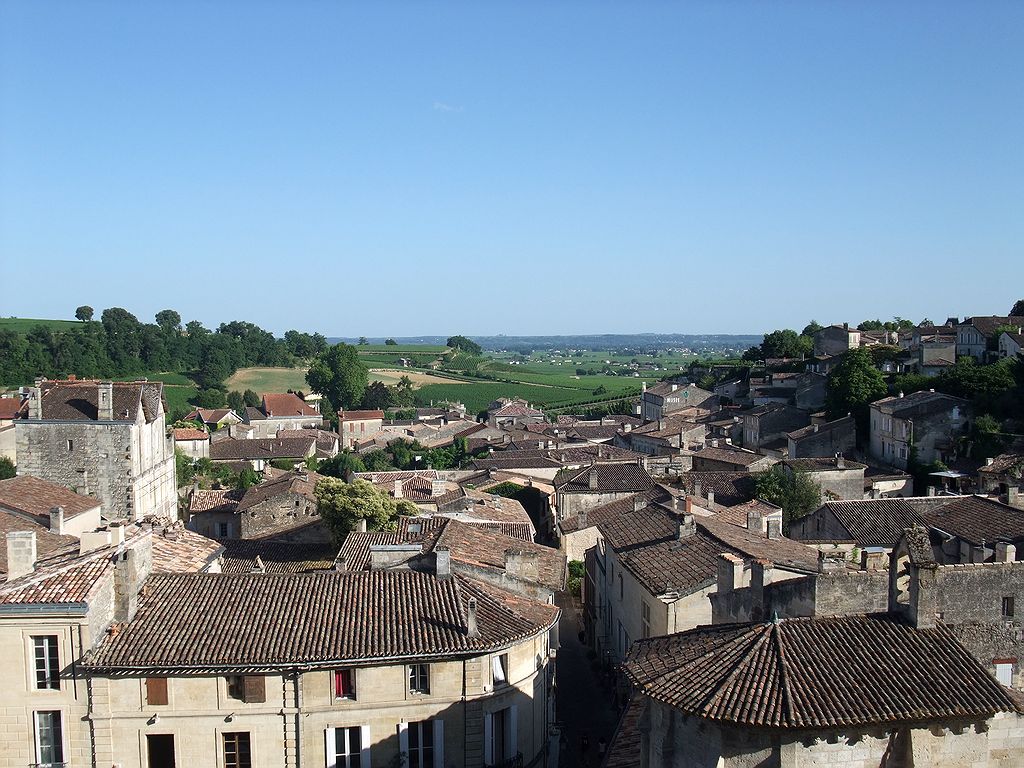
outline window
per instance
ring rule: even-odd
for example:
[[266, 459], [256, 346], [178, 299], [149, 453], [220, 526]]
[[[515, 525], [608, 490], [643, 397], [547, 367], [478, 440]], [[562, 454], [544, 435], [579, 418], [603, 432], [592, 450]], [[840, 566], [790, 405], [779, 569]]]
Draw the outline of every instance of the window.
[[1002, 598], [1001, 614], [1005, 618], [1010, 618], [1014, 617], [1015, 605], [1015, 600], [1013, 596], [1006, 596]]
[[484, 765], [495, 765], [515, 757], [518, 753], [517, 736], [517, 709], [516, 704], [485, 716], [484, 731]]
[[414, 664], [409, 666], [409, 692], [417, 694], [429, 694], [430, 690], [429, 683], [429, 664]]
[[650, 627], [650, 605], [644, 601], [641, 604], [641, 615], [642, 637], [646, 638], [651, 636]]
[[1000, 684], [1008, 687], [1012, 687], [1012, 681], [1014, 666], [1017, 659], [995, 659], [993, 662], [995, 670], [995, 675], [997, 680]]
[[39, 690], [60, 690], [60, 672], [57, 636], [32, 636], [34, 654], [35, 676], [36, 680], [35, 687]]
[[164, 677], [146, 678], [146, 702], [150, 705], [168, 705], [168, 689], [167, 678]]
[[74, 445], [73, 440], [69, 439], [66, 441], [67, 449], [70, 453], [71, 452], [73, 451]]
[[229, 528], [228, 523], [221, 522], [223, 523], [218, 523], [218, 537], [223, 538], [227, 538], [229, 534]]
[[265, 678], [261, 676], [227, 676], [228, 697], [248, 703], [261, 703], [266, 701], [265, 688]]
[[619, 594], [620, 602], [624, 597], [624, 588], [623, 577], [621, 572], [618, 577], [619, 590]]
[[492, 677], [494, 686], [505, 685], [508, 683], [508, 654], [492, 655]]
[[355, 674], [355, 670], [351, 669], [334, 670], [334, 687], [336, 699], [345, 699], [356, 700]]
[[224, 768], [252, 768], [250, 737], [248, 732], [223, 733], [224, 757]]
[[41, 711], [35, 713], [36, 756], [39, 766], [48, 766], [64, 763], [61, 715], [60, 711]]
[[435, 723], [440, 721], [427, 720], [408, 723], [407, 737], [408, 741], [408, 768], [432, 768], [435, 764], [435, 741], [434, 737]]
[[369, 740], [366, 727], [355, 726], [339, 728], [329, 728], [326, 733], [327, 747], [327, 768], [361, 768], [364, 759], [363, 755], [365, 750], [368, 764]]

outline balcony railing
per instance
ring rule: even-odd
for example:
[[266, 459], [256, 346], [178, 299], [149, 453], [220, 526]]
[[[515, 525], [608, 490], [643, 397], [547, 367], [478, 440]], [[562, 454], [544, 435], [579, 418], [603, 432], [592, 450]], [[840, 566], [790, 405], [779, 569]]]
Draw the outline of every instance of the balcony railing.
[[522, 753], [518, 753], [514, 756], [496, 763], [486, 765], [485, 768], [523, 768], [523, 757]]

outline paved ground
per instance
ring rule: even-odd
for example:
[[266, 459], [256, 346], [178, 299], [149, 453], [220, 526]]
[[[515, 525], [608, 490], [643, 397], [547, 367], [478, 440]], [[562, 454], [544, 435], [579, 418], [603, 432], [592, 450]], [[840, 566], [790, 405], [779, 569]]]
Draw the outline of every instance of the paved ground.
[[[618, 716], [612, 690], [597, 679], [586, 655], [587, 647], [580, 642], [578, 636], [582, 626], [579, 614], [570, 596], [565, 593], [556, 594], [556, 603], [562, 610], [559, 626], [560, 646], [557, 657], [557, 697], [556, 702], [557, 718], [563, 726], [564, 747], [560, 753], [560, 768], [596, 768], [599, 762], [597, 756], [598, 740], [603, 737], [606, 743], [610, 741]], [[581, 738], [586, 733], [590, 745], [585, 751], [581, 750]]]

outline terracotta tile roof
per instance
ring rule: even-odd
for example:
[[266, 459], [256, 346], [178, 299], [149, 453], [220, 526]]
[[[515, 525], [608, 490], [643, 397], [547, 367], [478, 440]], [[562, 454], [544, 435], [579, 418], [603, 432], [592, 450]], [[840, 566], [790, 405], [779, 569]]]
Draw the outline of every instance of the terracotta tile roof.
[[473, 467], [480, 469], [543, 469], [554, 468], [558, 469], [562, 468], [562, 463], [553, 459], [542, 456], [519, 456], [520, 451], [499, 453], [487, 458], [473, 460]]
[[927, 525], [934, 527], [960, 538], [972, 544], [979, 545], [983, 542], [990, 545], [998, 541], [1017, 542], [1024, 540], [1024, 511], [993, 500], [978, 496], [958, 497], [936, 509], [926, 511], [922, 515]]
[[315, 438], [318, 451], [332, 451], [337, 448], [340, 441], [339, 435], [336, 433], [319, 429], [299, 429], [295, 430], [278, 430], [276, 437], [280, 439], [305, 438], [311, 436]]
[[232, 409], [206, 409], [200, 408], [191, 412], [186, 416], [186, 420], [199, 420], [206, 424], [217, 424], [230, 415], [235, 415]]
[[22, 400], [18, 397], [7, 398], [5, 397], [0, 397], [0, 420], [11, 420], [15, 419], [22, 405]]
[[217, 461], [238, 460], [269, 460], [277, 458], [304, 458], [310, 455], [316, 444], [316, 437], [309, 437], [285, 439], [271, 438], [245, 439], [229, 439], [212, 442], [210, 449], [210, 458]]
[[[632, 493], [650, 490], [654, 484], [651, 475], [638, 464], [633, 462], [618, 462], [614, 463], [598, 463], [576, 469], [561, 470], [554, 479], [554, 484], [559, 493], [621, 492]], [[590, 479], [590, 472], [596, 472], [597, 476], [596, 488], [591, 488]]]
[[489, 416], [498, 418], [513, 417], [543, 417], [543, 412], [532, 407], [526, 401], [519, 399], [514, 399], [510, 400], [501, 400], [494, 402], [489, 410]]
[[6, 535], [13, 532], [31, 531], [36, 533], [37, 565], [61, 559], [77, 553], [79, 546], [78, 538], [68, 535], [61, 535], [50, 532], [48, 522], [45, 524], [0, 510], [0, 576], [7, 574], [7, 560]]
[[945, 628], [916, 629], [889, 615], [790, 618], [767, 624], [728, 624], [704, 627], [675, 635], [635, 642], [624, 666], [627, 677], [646, 695], [702, 719], [757, 727], [829, 730], [882, 723], [934, 721], [1017, 711], [1017, 705], [1007, 692]]
[[221, 512], [235, 512], [238, 506], [238, 502], [241, 497], [241, 492], [233, 489], [223, 490], [206, 490], [198, 489], [191, 492], [189, 510], [193, 514], [212, 511]]
[[753, 499], [756, 493], [756, 475], [748, 472], [733, 472], [691, 471], [681, 475], [676, 482], [690, 494], [698, 496], [706, 496], [708, 491], [714, 491], [717, 502], [727, 506], [733, 506]]
[[1024, 454], [1014, 453], [1008, 453], [999, 455], [993, 458], [991, 463], [979, 468], [978, 473], [995, 474], [1002, 474], [1015, 469], [1019, 478], [1024, 472]]
[[181, 442], [186, 441], [209, 440], [210, 437], [208, 433], [200, 429], [184, 428], [176, 428], [171, 431], [176, 442]]
[[301, 472], [287, 472], [249, 488], [245, 491], [237, 506], [237, 512], [241, 513], [257, 505], [282, 494], [299, 494], [315, 504], [314, 488], [317, 482], [322, 476], [314, 472], [308, 471]]
[[[740, 527], [746, 528], [749, 520], [748, 515], [749, 511], [756, 510], [764, 518], [771, 516], [779, 518], [781, 511], [781, 507], [759, 499], [755, 499], [745, 503], [728, 507], [721, 507], [716, 502], [714, 511], [716, 518]], [[708, 501], [698, 501], [694, 503], [707, 505]]]
[[270, 574], [290, 574], [332, 570], [339, 548], [332, 544], [290, 543], [253, 540], [225, 540], [221, 542], [224, 550], [222, 556], [222, 572], [230, 574], [246, 574], [256, 572], [262, 563], [263, 572]]
[[80, 514], [100, 507], [101, 503], [98, 499], [77, 493], [60, 485], [28, 475], [22, 475], [0, 481], [0, 508], [32, 516], [48, 527], [50, 509], [59, 506], [63, 508], [65, 519], [72, 518]]
[[[42, 395], [41, 399], [43, 420], [97, 421], [99, 381], [44, 381], [41, 385]], [[146, 423], [150, 423], [158, 417], [161, 408], [163, 384], [159, 382], [113, 382], [112, 387], [112, 412], [114, 421], [136, 421], [141, 408]], [[27, 418], [27, 408], [21, 412], [22, 418]]]
[[841, 468], [837, 466], [837, 460], [833, 457], [816, 457], [814, 458], [782, 459], [780, 463], [797, 471], [813, 472], [818, 471], [863, 471], [868, 465], [844, 458], [844, 466]]
[[385, 415], [382, 410], [351, 410], [349, 411], [343, 411], [339, 413], [339, 417], [340, 421], [378, 420], [383, 420]]
[[[476, 655], [517, 642], [549, 628], [558, 618], [558, 609], [457, 575], [443, 579], [421, 572], [381, 570], [355, 573], [261, 574], [243, 575], [221, 574], [157, 575], [149, 577], [135, 619], [84, 657], [83, 665], [95, 671], [159, 670], [165, 672], [268, 669], [279, 664], [323, 668], [343, 662], [461, 657]], [[477, 599], [479, 637], [469, 637], [465, 628], [470, 597]]]
[[640, 768], [642, 747], [641, 719], [644, 709], [644, 698], [635, 695], [630, 701], [620, 718], [608, 749], [605, 760], [599, 768]]
[[153, 572], [180, 573], [188, 573], [204, 571], [216, 560], [223, 550], [222, 546], [216, 541], [186, 529], [179, 523], [172, 526], [154, 531], [152, 541]]
[[749, 466], [759, 461], [765, 460], [768, 457], [748, 451], [734, 449], [718, 448], [710, 446], [705, 447], [693, 453], [693, 457], [703, 459], [732, 464], [738, 466]]
[[18, 579], [0, 584], [0, 605], [58, 603], [83, 603], [92, 595], [102, 579], [114, 571], [111, 555], [114, 550], [109, 547], [77, 556], [77, 547], [59, 557], [54, 557], [50, 563], [37, 562], [35, 571]]
[[284, 417], [316, 417], [320, 416], [319, 412], [307, 404], [303, 400], [293, 393], [268, 393], [263, 395], [262, 408], [267, 417], [279, 418]]
[[871, 404], [882, 413], [901, 418], [950, 410], [955, 407], [963, 408], [969, 405], [968, 401], [963, 399], [937, 392], [919, 391], [900, 397], [896, 396], [884, 398]]

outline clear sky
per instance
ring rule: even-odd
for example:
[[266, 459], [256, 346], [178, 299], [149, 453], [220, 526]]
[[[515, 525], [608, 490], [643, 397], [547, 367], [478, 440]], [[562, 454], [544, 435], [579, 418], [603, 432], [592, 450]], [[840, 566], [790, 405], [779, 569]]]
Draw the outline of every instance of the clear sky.
[[1007, 2], [418, 3], [256, 2], [0, 2], [0, 315], [70, 318], [78, 304], [125, 307], [147, 322], [165, 306], [208, 324], [243, 318], [278, 332], [294, 328], [334, 335], [669, 332], [742, 333], [874, 317], [1003, 314], [1024, 292], [1024, 1]]

